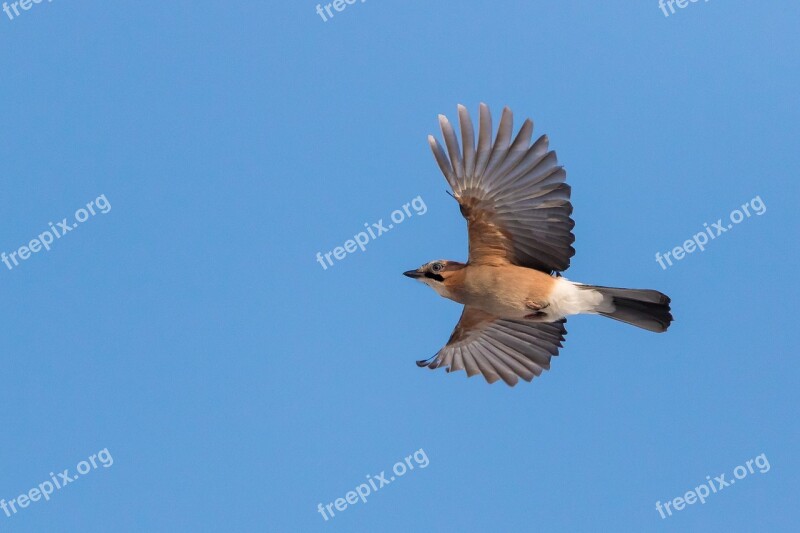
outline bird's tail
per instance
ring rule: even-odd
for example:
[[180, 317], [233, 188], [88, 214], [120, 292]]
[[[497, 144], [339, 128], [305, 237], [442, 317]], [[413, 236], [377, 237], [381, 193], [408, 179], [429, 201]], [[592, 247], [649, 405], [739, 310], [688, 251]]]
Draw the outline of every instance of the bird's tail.
[[670, 307], [670, 298], [660, 292], [653, 290], [616, 288], [586, 285], [580, 285], [581, 288], [594, 290], [603, 295], [603, 301], [596, 311], [600, 315], [615, 319], [650, 331], [659, 332], [665, 332], [673, 320]]

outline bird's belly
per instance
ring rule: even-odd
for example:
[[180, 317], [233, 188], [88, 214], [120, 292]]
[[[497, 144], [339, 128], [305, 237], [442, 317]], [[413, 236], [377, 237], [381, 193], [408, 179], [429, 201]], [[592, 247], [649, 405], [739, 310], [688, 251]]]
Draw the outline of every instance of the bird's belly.
[[562, 281], [547, 274], [530, 269], [513, 266], [481, 267], [471, 272], [466, 285], [465, 304], [477, 307], [495, 316], [510, 319], [520, 319], [550, 322], [561, 319], [564, 315], [560, 305], [550, 305], [554, 287]]
[[531, 320], [541, 322], [553, 322], [574, 314], [590, 313], [594, 314], [606, 310], [602, 294], [561, 277], [556, 279], [549, 291], [544, 292], [538, 287], [529, 287], [521, 291], [507, 285], [500, 284], [476, 297], [473, 304], [487, 312], [502, 318]]
[[486, 312], [498, 317], [509, 318], [523, 318], [533, 311], [525, 307], [520, 297], [507, 297], [501, 294], [492, 294], [476, 299], [474, 305]]

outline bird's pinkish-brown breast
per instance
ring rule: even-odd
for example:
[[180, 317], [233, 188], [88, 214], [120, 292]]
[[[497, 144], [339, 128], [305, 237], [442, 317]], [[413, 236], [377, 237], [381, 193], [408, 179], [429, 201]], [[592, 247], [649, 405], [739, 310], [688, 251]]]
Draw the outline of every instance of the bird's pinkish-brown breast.
[[556, 279], [547, 274], [531, 269], [506, 264], [504, 265], [468, 265], [456, 274], [448, 278], [446, 285], [451, 294], [451, 299], [467, 305], [472, 305], [496, 316], [508, 318], [521, 318], [531, 314], [532, 304], [546, 306]]

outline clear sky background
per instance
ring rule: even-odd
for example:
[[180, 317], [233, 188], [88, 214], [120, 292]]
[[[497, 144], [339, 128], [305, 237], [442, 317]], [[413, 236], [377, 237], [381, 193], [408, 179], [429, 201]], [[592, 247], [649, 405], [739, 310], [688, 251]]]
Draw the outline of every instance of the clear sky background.
[[[58, 0], [33, 5], [13, 20], [0, 11], [0, 229], [0, 251], [11, 253], [102, 194], [111, 206], [10, 270], [0, 263], [3, 335], [0, 350], [0, 497], [8, 501], [107, 447], [113, 461], [0, 522], [1, 531], [300, 531], [797, 531], [798, 428], [797, 275], [800, 107], [800, 8], [793, 2], [700, 1], [665, 17], [656, 1], [436, 2], [389, 0], [358, 2], [324, 23], [312, 2], [78, 2]], [[577, 254], [566, 277], [595, 284], [659, 289], [672, 297], [675, 324], [660, 336], [600, 317], [570, 318], [566, 345], [545, 376], [514, 388], [414, 366], [446, 343], [461, 308], [400, 274], [434, 258], [466, 260], [466, 227], [426, 144], [441, 112], [454, 118], [458, 102], [475, 114], [482, 100], [498, 115], [505, 104], [549, 136], [572, 186]], [[767, 208], [665, 271], [654, 260], [758, 195]], [[654, 503], [667, 501], [764, 453], [771, 466], [663, 520]], [[427, 207], [325, 271], [315, 259], [419, 195]], [[421, 448], [429, 461], [327, 521], [316, 511]]]

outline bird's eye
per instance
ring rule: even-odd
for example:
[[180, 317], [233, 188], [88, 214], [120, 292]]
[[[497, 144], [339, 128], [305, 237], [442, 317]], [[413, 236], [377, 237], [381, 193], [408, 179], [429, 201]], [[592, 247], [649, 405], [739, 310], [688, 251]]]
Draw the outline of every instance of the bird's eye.
[[431, 271], [434, 273], [438, 273], [442, 271], [444, 267], [442, 263], [433, 263], [431, 267]]

